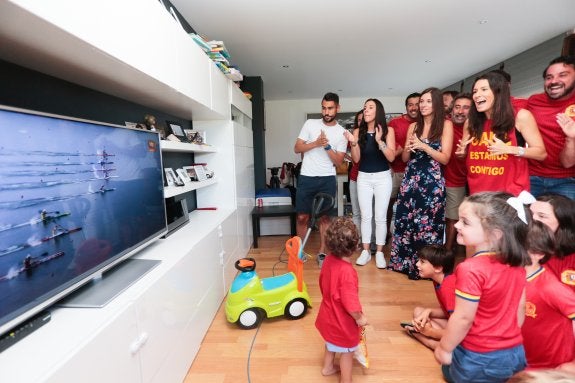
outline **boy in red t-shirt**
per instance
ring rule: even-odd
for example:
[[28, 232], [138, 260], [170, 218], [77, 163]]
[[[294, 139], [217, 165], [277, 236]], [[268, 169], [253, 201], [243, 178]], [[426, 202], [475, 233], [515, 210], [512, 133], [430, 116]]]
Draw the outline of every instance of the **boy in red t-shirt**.
[[[322, 300], [315, 324], [326, 343], [323, 366], [321, 373], [325, 376], [341, 372], [341, 382], [351, 382], [353, 354], [358, 349], [360, 341], [360, 326], [367, 326], [367, 319], [362, 310], [358, 292], [358, 278], [357, 273], [352, 264], [351, 257], [357, 247], [359, 236], [356, 226], [351, 219], [344, 217], [338, 217], [332, 221], [326, 232], [326, 245], [329, 250], [329, 254], [325, 259], [322, 266], [319, 279], [319, 284], [322, 295]], [[334, 364], [336, 352], [340, 354], [339, 368]]]
[[421, 249], [418, 253], [419, 260], [416, 264], [421, 278], [427, 278], [432, 279], [435, 291], [440, 307], [433, 308], [415, 307], [413, 314], [413, 320], [408, 324], [402, 323], [408, 334], [412, 336], [430, 349], [434, 350], [442, 336], [449, 317], [453, 311], [455, 306], [455, 277], [452, 273], [454, 268], [454, 256], [452, 252], [448, 251], [442, 245], [427, 245]]

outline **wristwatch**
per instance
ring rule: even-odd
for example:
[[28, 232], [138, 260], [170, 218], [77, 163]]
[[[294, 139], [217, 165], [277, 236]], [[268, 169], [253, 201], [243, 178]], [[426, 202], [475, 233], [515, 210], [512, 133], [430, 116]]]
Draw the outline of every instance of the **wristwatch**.
[[324, 147], [324, 151], [325, 150], [327, 151], [331, 149], [331, 145], [329, 143], [328, 145]]
[[523, 157], [525, 153], [525, 148], [519, 146], [518, 149], [516, 156], [521, 157]]
[[383, 149], [384, 151], [387, 147], [386, 143], [382, 141], [379, 145], [379, 149], [383, 151]]

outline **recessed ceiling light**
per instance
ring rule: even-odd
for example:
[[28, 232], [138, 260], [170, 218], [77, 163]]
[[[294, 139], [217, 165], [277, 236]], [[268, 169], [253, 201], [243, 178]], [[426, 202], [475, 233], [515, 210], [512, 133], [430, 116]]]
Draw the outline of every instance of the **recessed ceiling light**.
[[484, 25], [482, 24], [487, 24], [488, 22], [488, 20], [486, 19], [481, 19], [483, 20], [479, 20], [479, 24]]
[[290, 66], [286, 64], [287, 65], [282, 65], [282, 68], [286, 69], [290, 68]]

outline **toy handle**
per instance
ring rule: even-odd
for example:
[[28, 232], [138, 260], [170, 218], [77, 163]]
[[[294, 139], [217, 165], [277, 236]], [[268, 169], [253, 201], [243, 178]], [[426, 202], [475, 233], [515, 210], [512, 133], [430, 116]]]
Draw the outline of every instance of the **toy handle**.
[[289, 256], [297, 257], [303, 260], [305, 258], [301, 247], [301, 239], [296, 236], [291, 238], [286, 241], [286, 250]]
[[313, 227], [315, 224], [315, 220], [319, 217], [325, 214], [332, 209], [335, 205], [335, 199], [330, 195], [326, 193], [320, 192], [315, 195], [312, 204], [312, 211], [310, 223], [309, 227]]
[[235, 262], [235, 268], [241, 272], [245, 272], [254, 271], [256, 267], [256, 263], [254, 258], [241, 258]]

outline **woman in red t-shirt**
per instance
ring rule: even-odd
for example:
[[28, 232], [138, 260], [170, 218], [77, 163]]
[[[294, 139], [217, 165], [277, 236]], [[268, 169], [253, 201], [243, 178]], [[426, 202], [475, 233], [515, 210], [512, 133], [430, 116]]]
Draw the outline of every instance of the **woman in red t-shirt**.
[[521, 191], [530, 189], [527, 159], [542, 160], [546, 158], [546, 150], [533, 115], [525, 109], [519, 109], [515, 115], [511, 102], [509, 85], [504, 77], [500, 73], [490, 72], [477, 78], [473, 85], [473, 101], [467, 121], [464, 126], [463, 137], [456, 152], [457, 156], [466, 157], [467, 177], [470, 194], [482, 191], [505, 191], [517, 196]]
[[554, 274], [565, 284], [575, 291], [575, 201], [572, 200], [562, 195], [551, 193], [547, 193], [537, 197], [537, 201], [531, 204], [530, 207], [534, 219], [542, 222], [548, 226], [554, 234], [555, 238], [556, 252], [543, 266]]

